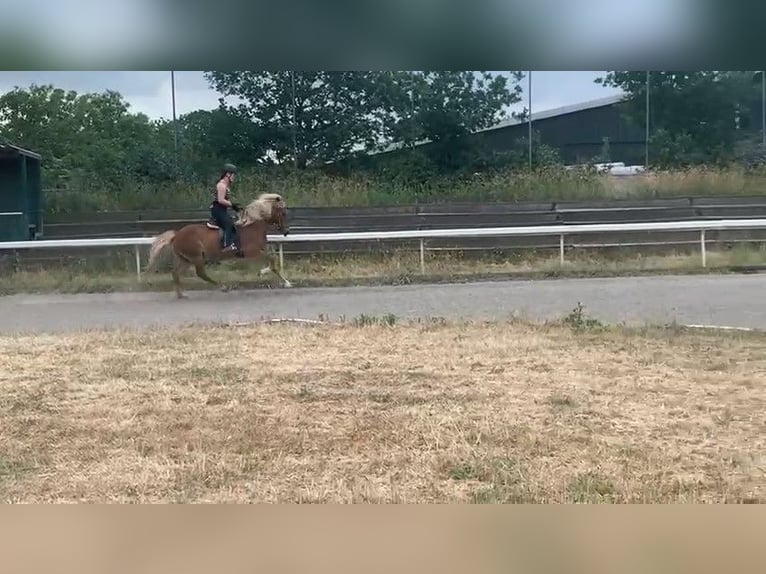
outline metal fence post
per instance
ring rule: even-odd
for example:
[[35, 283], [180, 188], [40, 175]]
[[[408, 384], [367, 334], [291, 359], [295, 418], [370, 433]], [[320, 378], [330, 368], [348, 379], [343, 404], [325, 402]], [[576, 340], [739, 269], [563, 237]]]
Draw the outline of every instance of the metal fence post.
[[560, 265], [563, 266], [565, 261], [564, 256], [565, 250], [564, 245], [565, 247], [565, 238], [564, 234], [560, 234], [559, 251], [560, 249]]
[[706, 232], [703, 228], [700, 233], [701, 256], [702, 260], [702, 268], [706, 267]]
[[420, 262], [421, 274], [425, 274], [425, 262], [424, 253], [425, 255], [424, 239], [420, 238]]

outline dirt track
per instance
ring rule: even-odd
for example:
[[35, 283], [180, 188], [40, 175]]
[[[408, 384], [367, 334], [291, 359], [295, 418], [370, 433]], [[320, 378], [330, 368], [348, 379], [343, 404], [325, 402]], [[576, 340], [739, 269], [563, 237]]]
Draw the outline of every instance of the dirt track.
[[189, 300], [177, 301], [172, 293], [129, 293], [62, 295], [17, 295], [0, 298], [0, 333], [36, 332], [105, 327], [141, 327], [157, 325], [178, 325], [191, 322], [246, 321], [278, 317], [317, 319], [321, 314], [332, 321], [343, 316], [350, 319], [362, 314], [377, 315], [392, 313], [400, 317], [426, 316], [487, 319], [508, 317], [514, 315], [534, 319], [559, 318], [568, 313], [581, 301], [588, 315], [610, 323], [623, 322], [630, 324], [663, 323], [700, 324], [737, 327], [766, 328], [766, 277], [759, 275], [743, 276], [677, 276], [488, 282], [444, 285], [418, 285], [395, 287], [313, 288], [222, 292], [216, 291], [188, 291]]

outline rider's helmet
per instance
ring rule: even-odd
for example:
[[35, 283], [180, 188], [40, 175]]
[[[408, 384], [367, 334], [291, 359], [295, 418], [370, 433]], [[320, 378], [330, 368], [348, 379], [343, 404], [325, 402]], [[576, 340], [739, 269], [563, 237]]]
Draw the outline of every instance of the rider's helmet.
[[231, 173], [236, 174], [237, 172], [237, 167], [234, 165], [230, 163], [226, 163], [223, 167], [223, 171], [226, 173]]

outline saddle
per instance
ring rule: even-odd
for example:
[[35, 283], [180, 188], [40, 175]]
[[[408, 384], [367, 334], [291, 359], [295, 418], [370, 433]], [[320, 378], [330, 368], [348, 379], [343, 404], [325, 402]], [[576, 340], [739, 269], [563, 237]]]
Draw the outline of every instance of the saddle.
[[206, 222], [206, 228], [217, 231], [219, 245], [221, 248], [225, 248], [225, 244], [224, 229], [220, 226], [211, 218], [211, 219]]
[[[217, 230], [219, 245], [222, 249], [226, 249], [225, 238], [225, 230], [220, 226], [211, 218], [211, 219], [206, 222], [206, 227], [213, 230]], [[244, 256], [238, 252], [237, 254], [238, 258]]]

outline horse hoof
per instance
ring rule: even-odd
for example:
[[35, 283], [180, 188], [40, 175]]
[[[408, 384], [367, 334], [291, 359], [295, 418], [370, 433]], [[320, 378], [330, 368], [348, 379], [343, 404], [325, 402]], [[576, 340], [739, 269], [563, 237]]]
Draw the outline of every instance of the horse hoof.
[[285, 281], [284, 285], [285, 286], [283, 287], [287, 289], [292, 288], [292, 285], [289, 281]]

